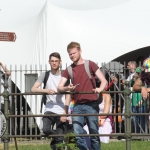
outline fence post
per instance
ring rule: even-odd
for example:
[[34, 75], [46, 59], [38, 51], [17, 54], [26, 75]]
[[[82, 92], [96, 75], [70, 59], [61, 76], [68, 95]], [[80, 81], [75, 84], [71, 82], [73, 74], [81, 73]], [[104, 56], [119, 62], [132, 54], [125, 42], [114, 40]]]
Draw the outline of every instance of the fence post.
[[9, 120], [8, 116], [9, 104], [9, 93], [7, 89], [8, 89], [8, 84], [6, 80], [5, 81], [3, 87], [4, 85], [4, 92], [2, 93], [4, 98], [4, 114], [6, 118], [6, 130], [3, 136], [4, 142], [4, 150], [9, 150], [8, 144], [9, 140], [8, 127], [9, 129], [8, 122], [8, 118]]
[[126, 144], [126, 150], [131, 150], [131, 114], [130, 116], [131, 110], [130, 112], [131, 107], [131, 103], [130, 96], [131, 92], [129, 87], [129, 83], [127, 80], [125, 83], [124, 95], [125, 97], [125, 114], [124, 112], [125, 118], [125, 130]]

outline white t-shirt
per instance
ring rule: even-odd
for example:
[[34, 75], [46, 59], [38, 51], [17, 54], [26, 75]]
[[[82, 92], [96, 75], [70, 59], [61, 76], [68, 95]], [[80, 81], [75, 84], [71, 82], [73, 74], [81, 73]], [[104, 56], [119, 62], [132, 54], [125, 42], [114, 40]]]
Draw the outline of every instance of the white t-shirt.
[[134, 75], [135, 75], [135, 72], [132, 73], [128, 76], [127, 81], [128, 81], [132, 80]]
[[[46, 95], [46, 104], [45, 108], [44, 113], [48, 111], [50, 111], [57, 114], [63, 114], [64, 110], [65, 102], [65, 95], [63, 94], [57, 94], [55, 95]], [[57, 87], [61, 79], [61, 74], [55, 75], [50, 72], [49, 77], [47, 81], [45, 89], [52, 89], [57, 92]], [[43, 83], [45, 74], [45, 72], [41, 74], [38, 79], [37, 82], [42, 83]]]
[[[132, 80], [134, 75], [135, 75], [135, 72], [132, 73], [131, 72], [127, 79], [127, 81], [131, 81]], [[132, 99], [132, 92], [130, 95], [130, 99]], [[131, 92], [133, 88], [131, 86], [130, 88]]]

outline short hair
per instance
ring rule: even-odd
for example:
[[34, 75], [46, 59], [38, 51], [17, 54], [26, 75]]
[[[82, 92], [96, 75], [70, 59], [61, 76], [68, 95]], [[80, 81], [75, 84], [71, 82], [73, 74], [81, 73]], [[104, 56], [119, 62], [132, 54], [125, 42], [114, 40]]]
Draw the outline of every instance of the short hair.
[[127, 63], [133, 64], [135, 67], [136, 69], [136, 61], [130, 61]]
[[69, 43], [67, 47], [67, 52], [69, 49], [76, 48], [79, 50], [81, 49], [80, 44], [76, 42], [72, 42], [70, 43]]
[[60, 55], [58, 52], [54, 52], [50, 54], [49, 56], [49, 60], [52, 58], [50, 57], [55, 57], [61, 60], [61, 56]]

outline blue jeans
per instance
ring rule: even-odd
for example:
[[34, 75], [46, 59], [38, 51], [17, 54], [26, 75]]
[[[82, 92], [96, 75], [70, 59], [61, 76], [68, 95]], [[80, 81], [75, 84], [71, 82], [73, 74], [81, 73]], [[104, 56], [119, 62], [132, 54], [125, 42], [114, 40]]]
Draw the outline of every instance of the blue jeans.
[[[145, 133], [145, 116], [139, 116], [141, 115], [137, 116], [132, 116], [133, 124], [134, 122], [135, 131], [136, 133], [140, 133], [140, 129], [141, 130], [139, 126], [139, 124]], [[145, 113], [146, 111], [146, 107], [144, 106], [139, 106], [141, 107], [136, 106], [138, 107], [132, 106], [131, 105], [131, 109], [133, 113]]]
[[[77, 134], [83, 134], [84, 132], [83, 128], [84, 124], [84, 120], [86, 119], [86, 123], [87, 123], [89, 129], [89, 133], [92, 134], [99, 134], [98, 131], [98, 116], [74, 116], [72, 117], [74, 133]], [[73, 114], [98, 114], [98, 110], [99, 110], [97, 102], [93, 101], [94, 102], [89, 102], [81, 104], [75, 104], [73, 112]], [[100, 150], [100, 141], [99, 136], [92, 136], [90, 137], [92, 150]], [[76, 137], [76, 141], [77, 145], [80, 150], [88, 150], [87, 145], [84, 137]]]

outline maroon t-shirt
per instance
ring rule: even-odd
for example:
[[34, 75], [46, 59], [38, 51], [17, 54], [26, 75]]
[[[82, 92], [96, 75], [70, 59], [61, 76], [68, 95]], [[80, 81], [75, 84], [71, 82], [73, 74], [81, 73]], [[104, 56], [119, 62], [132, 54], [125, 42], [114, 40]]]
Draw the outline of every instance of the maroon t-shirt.
[[[93, 88], [92, 84], [89, 77], [88, 78], [88, 74], [87, 74], [85, 69], [84, 64], [78, 65], [72, 64], [71, 67], [72, 65], [73, 81], [74, 81], [73, 85], [80, 84], [80, 85], [76, 87], [74, 91], [77, 92], [92, 92]], [[73, 97], [75, 101], [75, 103], [83, 103], [95, 100], [97, 100], [97, 94], [74, 94], [74, 97]], [[94, 62], [90, 61], [89, 62], [89, 66], [93, 81], [96, 86], [95, 79], [95, 73], [99, 67]], [[68, 73], [67, 69], [62, 73], [62, 77], [66, 77], [64, 78], [68, 79], [70, 78]]]

